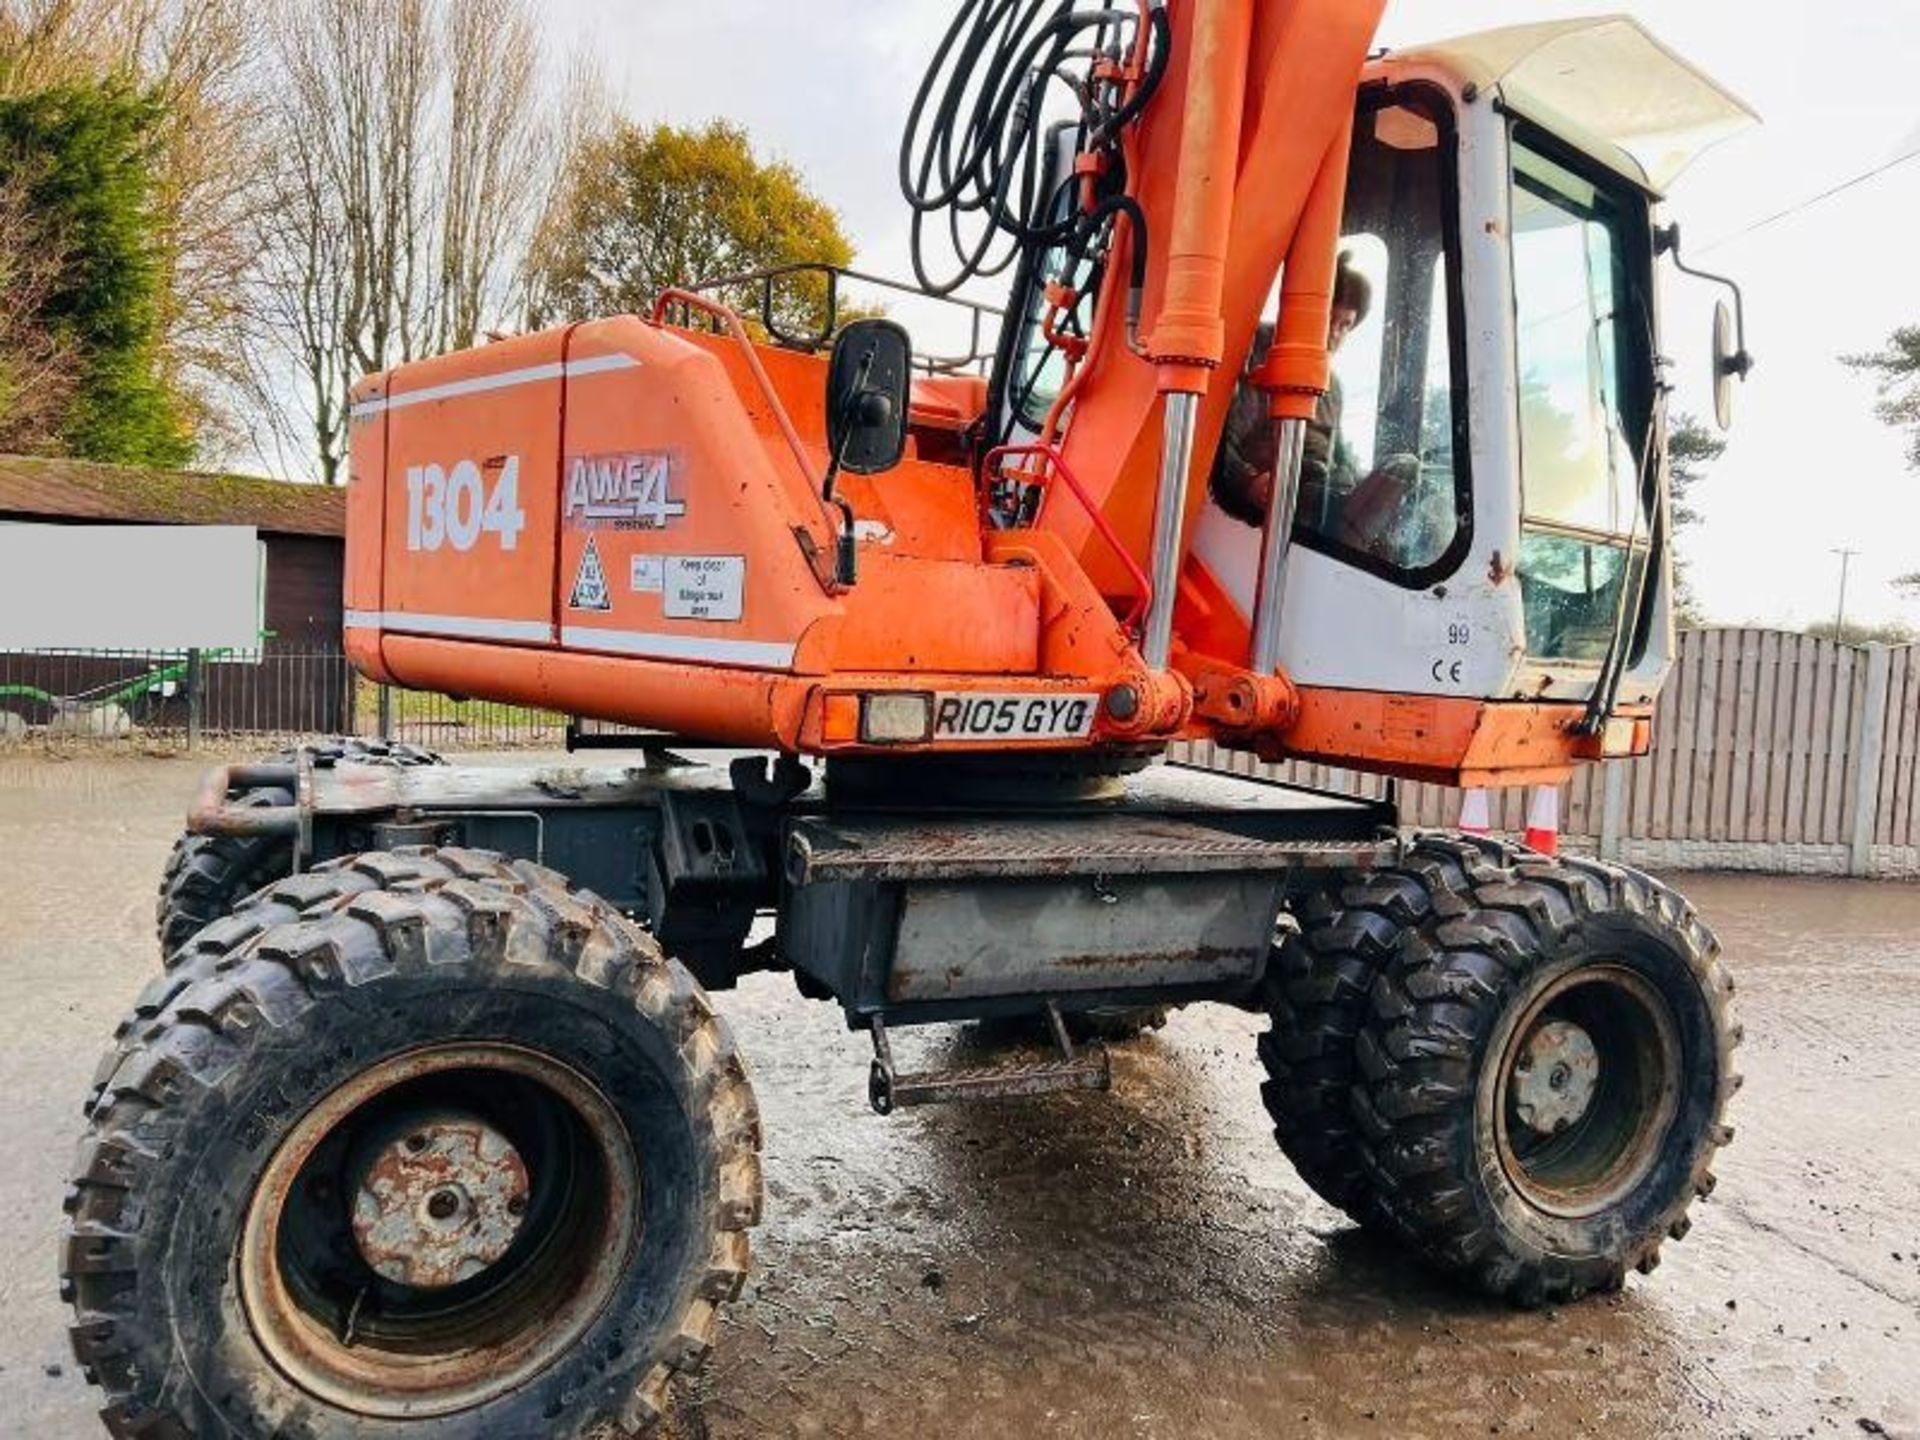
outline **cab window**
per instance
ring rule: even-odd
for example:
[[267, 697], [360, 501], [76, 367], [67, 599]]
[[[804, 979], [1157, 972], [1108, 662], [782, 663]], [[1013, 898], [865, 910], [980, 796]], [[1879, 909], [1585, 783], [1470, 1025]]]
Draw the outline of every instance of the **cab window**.
[[1630, 261], [1639, 234], [1638, 211], [1625, 195], [1577, 174], [1517, 133], [1512, 144], [1512, 260], [1515, 301], [1523, 527], [1517, 568], [1524, 601], [1528, 652], [1538, 658], [1601, 661], [1638, 596], [1650, 558], [1652, 530], [1645, 462], [1651, 442], [1647, 387], [1651, 318]]
[[1465, 551], [1470, 511], [1460, 383], [1457, 266], [1453, 232], [1455, 165], [1451, 110], [1437, 90], [1413, 84], [1366, 97], [1356, 118], [1341, 248], [1343, 267], [1356, 277], [1344, 289], [1365, 302], [1350, 332], [1332, 335], [1332, 386], [1309, 426], [1295, 531], [1296, 540], [1412, 587], [1429, 584], [1454, 570]]

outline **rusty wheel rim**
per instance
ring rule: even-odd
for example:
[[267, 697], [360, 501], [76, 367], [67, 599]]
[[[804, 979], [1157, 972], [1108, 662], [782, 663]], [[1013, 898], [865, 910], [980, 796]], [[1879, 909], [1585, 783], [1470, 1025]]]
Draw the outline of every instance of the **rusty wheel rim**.
[[608, 1307], [639, 1236], [640, 1163], [625, 1126], [600, 1090], [561, 1061], [522, 1047], [485, 1043], [425, 1048], [387, 1059], [330, 1093], [300, 1120], [275, 1151], [250, 1198], [236, 1262], [240, 1299], [249, 1327], [277, 1368], [299, 1388], [342, 1409], [374, 1417], [429, 1417], [471, 1408], [526, 1384], [574, 1345]]
[[1654, 986], [1632, 969], [1609, 964], [1582, 967], [1559, 978], [1534, 999], [1509, 1030], [1501, 1055], [1493, 1106], [1498, 1156], [1507, 1179], [1527, 1202], [1550, 1215], [1571, 1218], [1588, 1217], [1620, 1202], [1642, 1182], [1657, 1162], [1677, 1112], [1681, 1072], [1681, 1044], [1672, 1009]]

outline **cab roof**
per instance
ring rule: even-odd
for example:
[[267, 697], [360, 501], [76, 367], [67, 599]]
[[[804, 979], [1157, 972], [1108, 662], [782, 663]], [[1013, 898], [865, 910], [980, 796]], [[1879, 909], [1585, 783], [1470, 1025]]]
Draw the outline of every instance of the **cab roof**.
[[1396, 65], [1429, 64], [1497, 96], [1508, 109], [1543, 126], [1647, 190], [1660, 195], [1703, 151], [1759, 120], [1746, 103], [1665, 46], [1630, 16], [1611, 15], [1507, 27], [1390, 52], [1384, 59]]

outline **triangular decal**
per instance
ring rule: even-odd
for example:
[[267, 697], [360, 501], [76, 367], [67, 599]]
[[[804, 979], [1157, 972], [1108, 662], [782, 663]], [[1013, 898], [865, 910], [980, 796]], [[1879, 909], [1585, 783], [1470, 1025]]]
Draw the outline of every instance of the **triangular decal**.
[[568, 604], [571, 609], [603, 612], [612, 610], [611, 592], [594, 538], [590, 533], [576, 573]]

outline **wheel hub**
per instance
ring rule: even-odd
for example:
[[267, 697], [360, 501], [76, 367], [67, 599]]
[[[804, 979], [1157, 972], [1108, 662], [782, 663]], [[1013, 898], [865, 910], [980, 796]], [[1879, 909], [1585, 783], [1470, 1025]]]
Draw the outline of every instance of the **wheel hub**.
[[320, 1401], [360, 1415], [413, 1422], [483, 1405], [523, 1385], [575, 1345], [613, 1298], [639, 1235], [641, 1176], [638, 1155], [621, 1116], [599, 1089], [557, 1058], [504, 1043], [476, 1042], [423, 1047], [376, 1062], [323, 1097], [294, 1124], [268, 1161], [249, 1201], [236, 1259], [239, 1299], [254, 1336], [283, 1375]]
[[1546, 986], [1512, 1022], [1484, 1100], [1504, 1172], [1526, 1202], [1550, 1215], [1574, 1219], [1597, 1214], [1628, 1196], [1657, 1162], [1678, 1109], [1684, 1052], [1672, 1007], [1649, 979], [1622, 963], [1601, 960], [1571, 968]]
[[505, 1257], [521, 1228], [531, 1185], [522, 1157], [502, 1133], [474, 1116], [445, 1112], [410, 1118], [370, 1152], [353, 1203], [352, 1230], [361, 1255], [375, 1272], [390, 1281], [422, 1289], [443, 1289], [471, 1278]]
[[1553, 1019], [1539, 1025], [1527, 1036], [1515, 1061], [1512, 1088], [1516, 1116], [1524, 1127], [1541, 1136], [1556, 1134], [1575, 1124], [1588, 1112], [1600, 1080], [1599, 1052], [1587, 1030], [1569, 1020]]

